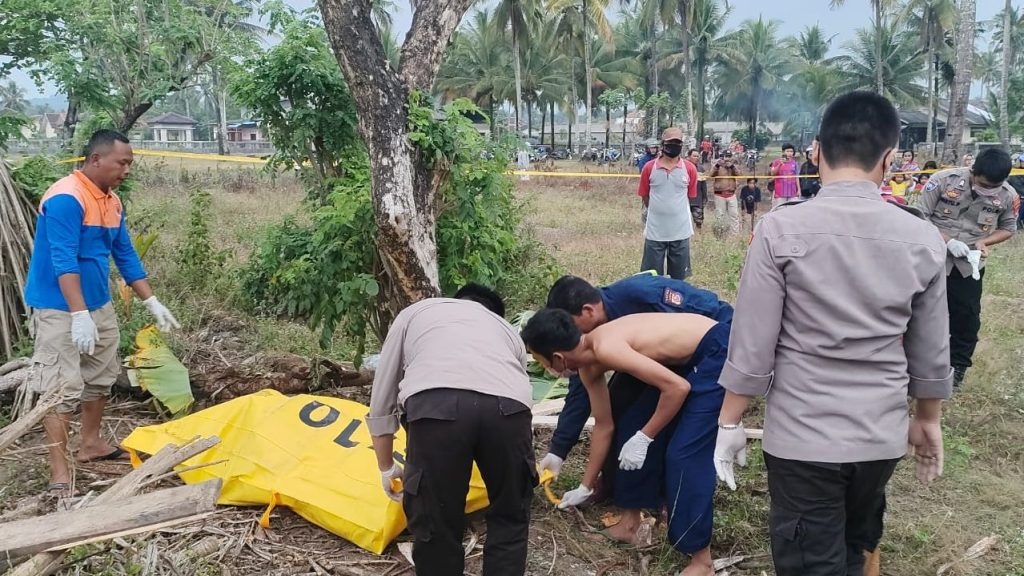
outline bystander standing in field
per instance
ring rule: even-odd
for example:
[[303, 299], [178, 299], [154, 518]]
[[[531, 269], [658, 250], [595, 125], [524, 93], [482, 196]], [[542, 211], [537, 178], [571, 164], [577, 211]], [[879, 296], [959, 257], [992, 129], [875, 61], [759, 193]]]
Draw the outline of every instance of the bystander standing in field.
[[696, 196], [688, 198], [693, 222], [696, 228], [700, 229], [703, 223], [705, 207], [707, 203], [707, 178], [705, 172], [704, 163], [701, 162], [701, 153], [695, 148], [690, 148], [687, 154], [687, 158], [696, 168], [698, 176], [697, 191]]
[[771, 175], [776, 177], [774, 181], [774, 190], [773, 207], [791, 201], [800, 195], [798, 177], [800, 166], [795, 159], [795, 149], [793, 145], [787, 143], [782, 146], [783, 156], [772, 163], [770, 170]]
[[[812, 153], [813, 149], [813, 145], [806, 150], [806, 157], [805, 161], [801, 166], [800, 173], [801, 177], [799, 185], [802, 198], [811, 198], [816, 196], [821, 187], [820, 180], [817, 176], [819, 172], [817, 165], [814, 162]], [[813, 143], [818, 141], [816, 136]]]
[[1006, 152], [995, 148], [984, 150], [970, 168], [956, 168], [935, 173], [921, 194], [919, 207], [941, 233], [948, 250], [945, 266], [947, 272], [950, 360], [955, 372], [954, 386], [959, 387], [963, 383], [967, 369], [971, 366], [981, 324], [981, 300], [986, 260], [992, 247], [1011, 238], [1016, 230], [1016, 193], [1006, 182], [1011, 170], [1010, 158]]
[[648, 163], [641, 173], [638, 194], [648, 209], [641, 271], [653, 270], [659, 275], [667, 274], [673, 278], [683, 281], [690, 273], [690, 239], [693, 234], [693, 225], [688, 199], [697, 196], [697, 171], [694, 165], [681, 157], [683, 149], [683, 134], [679, 128], [667, 128], [662, 135], [661, 154], [657, 160]]
[[112, 257], [122, 278], [147, 307], [161, 331], [179, 327], [173, 315], [154, 295], [127, 228], [124, 207], [114, 190], [130, 175], [134, 155], [127, 137], [113, 130], [100, 130], [92, 135], [86, 147], [81, 169], [51, 185], [40, 201], [33, 252], [25, 294], [26, 303], [32, 307], [35, 344], [33, 359], [34, 371], [28, 388], [39, 395], [54, 388], [62, 388], [63, 402], [42, 420], [49, 449], [50, 481], [48, 491], [55, 496], [75, 495], [68, 455], [68, 424], [75, 409], [81, 408], [81, 439], [76, 458], [80, 462], [128, 458], [126, 453], [101, 437], [101, 421], [111, 388], [122, 369], [118, 357], [120, 333], [110, 291], [110, 261]]
[[[394, 500], [401, 500], [414, 541], [413, 558], [419, 576], [463, 576], [465, 555], [462, 545], [465, 520], [464, 510], [474, 461], [478, 467], [488, 492], [487, 537], [483, 554], [483, 574], [489, 576], [522, 576], [526, 571], [531, 497], [537, 481], [532, 445], [532, 389], [526, 370], [526, 349], [515, 328], [504, 320], [505, 306], [499, 295], [485, 287], [469, 283], [450, 298], [429, 298], [415, 303], [398, 314], [385, 339], [373, 383], [367, 422], [386, 494]], [[393, 440], [401, 421], [407, 426], [407, 450], [404, 470], [393, 458]]]
[[732, 152], [727, 150], [723, 153], [723, 157], [716, 162], [709, 175], [713, 182], [715, 201], [715, 211], [716, 219], [720, 222], [728, 222], [729, 231], [734, 234], [739, 232], [740, 222], [738, 203], [736, 196], [736, 190], [739, 185], [741, 173], [739, 167], [735, 164]]
[[751, 224], [751, 232], [753, 230], [756, 213], [756, 206], [761, 202], [762, 196], [762, 191], [757, 185], [756, 179], [748, 177], [746, 185], [740, 190], [740, 199], [744, 212], [750, 216]]
[[[877, 548], [883, 529], [886, 485], [910, 445], [915, 452], [917, 478], [926, 484], [941, 475], [943, 462], [941, 407], [951, 390], [945, 303], [944, 244], [937, 230], [915, 210], [881, 201], [878, 190], [900, 136], [899, 116], [889, 100], [869, 92], [853, 92], [837, 98], [824, 112], [815, 154], [823, 185], [816, 200], [784, 205], [761, 218], [751, 241], [740, 280], [728, 358], [719, 382], [727, 391], [720, 416], [715, 459], [720, 478], [735, 489], [734, 463], [745, 464], [746, 438], [740, 419], [754, 397], [767, 395], [763, 443], [770, 496], [769, 522], [775, 573], [779, 576], [879, 575]], [[913, 398], [914, 417], [909, 419], [907, 397]]]

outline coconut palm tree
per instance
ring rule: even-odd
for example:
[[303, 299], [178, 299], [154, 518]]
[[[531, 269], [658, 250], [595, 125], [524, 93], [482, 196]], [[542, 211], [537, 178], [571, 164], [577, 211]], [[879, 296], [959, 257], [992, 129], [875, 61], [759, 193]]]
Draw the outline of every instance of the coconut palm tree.
[[947, 42], [947, 36], [955, 25], [957, 16], [955, 0], [909, 0], [899, 18], [907, 22], [909, 29], [919, 31], [918, 49], [925, 52], [925, 65], [927, 69], [928, 102], [929, 118], [926, 134], [926, 140], [933, 143], [937, 140], [936, 123], [941, 65], [942, 59], [950, 57], [953, 48]]
[[[894, 0], [870, 0], [873, 13], [873, 24], [875, 29], [881, 29], [885, 27], [885, 18], [887, 11], [895, 4]], [[875, 71], [875, 83], [874, 88], [877, 93], [882, 94], [885, 92], [884, 79], [884, 71], [880, 68]], [[882, 53], [883, 49], [881, 42], [882, 36], [878, 35], [874, 46], [873, 59], [876, 63], [884, 61]], [[845, 0], [830, 0], [830, 3], [833, 8], [839, 7], [845, 4]]]
[[495, 109], [497, 104], [509, 97], [514, 86], [508, 54], [507, 41], [503, 30], [490, 9], [484, 8], [474, 12], [458, 33], [454, 36], [448, 56], [441, 66], [434, 90], [453, 96], [466, 97], [489, 112], [491, 134], [496, 135]]
[[959, 19], [956, 31], [956, 57], [954, 69], [954, 81], [947, 125], [944, 156], [948, 160], [956, 160], [951, 155], [960, 153], [966, 122], [966, 113], [969, 97], [974, 55], [974, 37], [976, 30], [976, 0], [959, 0]]
[[500, 0], [493, 15], [501, 27], [510, 29], [511, 35], [511, 46], [515, 79], [515, 115], [516, 133], [519, 134], [521, 130], [521, 113], [523, 101], [522, 92], [522, 70], [521, 61], [523, 44], [529, 42], [532, 27], [540, 17], [540, 11], [541, 3], [537, 0]]
[[973, 80], [980, 82], [985, 91], [986, 101], [992, 92], [992, 88], [999, 85], [1001, 70], [1001, 54], [996, 52], [996, 50], [987, 50], [976, 54], [974, 59]]
[[523, 53], [522, 66], [522, 83], [523, 97], [527, 112], [529, 134], [532, 138], [532, 111], [535, 105], [540, 105], [542, 116], [541, 138], [543, 138], [545, 117], [543, 113], [550, 102], [557, 102], [564, 99], [567, 88], [565, 80], [568, 69], [568, 55], [552, 48], [556, 43], [557, 23], [552, 20], [538, 23], [534, 31], [534, 39]]
[[696, 69], [697, 127], [695, 135], [699, 138], [703, 136], [706, 117], [706, 80], [709, 63], [710, 55], [720, 41], [720, 35], [731, 12], [731, 8], [727, 4], [724, 8], [715, 0], [694, 0], [691, 29], [693, 50], [693, 63]]
[[1001, 50], [1000, 65], [1000, 88], [998, 104], [1000, 123], [1000, 139], [1004, 149], [1008, 152], [1010, 143], [1009, 91], [1010, 87], [1010, 71], [1016, 61], [1016, 66], [1018, 70], [1024, 62], [1024, 10], [1017, 12], [1011, 5], [1011, 0], [1007, 0], [1001, 16], [998, 20], [1000, 25], [993, 35], [993, 44]]
[[26, 98], [26, 91], [13, 80], [9, 80], [4, 84], [0, 85], [0, 111], [24, 112], [28, 106]]
[[[621, 9], [615, 32], [616, 38], [616, 53], [624, 57], [632, 58], [644, 64], [645, 74], [643, 85], [644, 94], [657, 94], [660, 89], [659, 71], [665, 67], [669, 57], [674, 54], [672, 44], [665, 41], [667, 37], [665, 23], [673, 22], [675, 13], [675, 0], [643, 0], [632, 10]], [[651, 122], [650, 116], [657, 116], [657, 110], [652, 110], [650, 115], [645, 115], [640, 131], [646, 134], [649, 130], [656, 129], [656, 122]], [[630, 100], [638, 100], [632, 94]]]
[[[916, 82], [922, 74], [923, 54], [915, 49], [913, 41], [898, 21], [894, 25], [881, 28], [858, 29], [854, 40], [848, 44], [848, 54], [837, 58], [837, 62], [842, 68], [844, 79], [841, 90], [871, 89], [876, 86], [877, 78], [876, 70], [882, 70], [882, 90], [881, 94], [900, 105], [909, 106], [917, 105], [925, 99], [925, 90]], [[876, 50], [880, 45], [882, 60], [876, 61]]]
[[[797, 37], [788, 38], [784, 43], [787, 50], [796, 55], [794, 62], [795, 70], [783, 87], [779, 100], [779, 105], [786, 120], [785, 132], [803, 136], [812, 132], [819, 123], [826, 106], [839, 92], [841, 80], [841, 72], [835, 59], [827, 58], [834, 36], [826, 37], [820, 27], [816, 25], [805, 28]], [[805, 141], [801, 138], [801, 147]]]
[[766, 21], [760, 16], [757, 20], [748, 20], [742, 23], [741, 27], [723, 38], [721, 48], [714, 57], [714, 78], [719, 90], [714, 106], [727, 116], [748, 119], [750, 134], [754, 134], [766, 104], [792, 71], [792, 60], [782, 47], [777, 37], [779, 22], [775, 20]]
[[605, 12], [610, 0], [550, 0], [547, 6], [548, 11], [555, 14], [557, 33], [571, 43], [578, 43], [582, 47], [585, 75], [587, 116], [586, 121], [586, 146], [590, 147], [592, 136], [593, 94], [593, 72], [591, 60], [593, 46], [591, 40], [593, 32], [607, 45], [614, 47], [613, 30]]

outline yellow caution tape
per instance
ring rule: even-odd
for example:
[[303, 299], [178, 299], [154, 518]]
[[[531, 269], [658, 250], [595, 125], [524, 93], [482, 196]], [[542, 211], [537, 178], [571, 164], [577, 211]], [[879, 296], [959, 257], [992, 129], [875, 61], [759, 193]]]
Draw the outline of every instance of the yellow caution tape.
[[[133, 149], [134, 155], [144, 156], [163, 157], [214, 161], [219, 162], [229, 162], [244, 163], [265, 164], [267, 160], [244, 156], [232, 156], [213, 154], [163, 151], [140, 149]], [[61, 160], [58, 163], [71, 163], [83, 161], [85, 157], [80, 156]]]

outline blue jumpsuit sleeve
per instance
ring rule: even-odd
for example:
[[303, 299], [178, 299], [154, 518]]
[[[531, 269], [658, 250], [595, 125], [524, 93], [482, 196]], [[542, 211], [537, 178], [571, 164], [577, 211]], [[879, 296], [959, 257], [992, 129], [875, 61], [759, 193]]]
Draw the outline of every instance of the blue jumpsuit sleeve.
[[113, 240], [111, 252], [116, 265], [125, 283], [129, 285], [138, 280], [146, 278], [147, 276], [140, 259], [135, 249], [130, 235], [127, 229], [125, 216], [123, 212], [119, 229]]
[[578, 443], [580, 436], [591, 413], [591, 409], [589, 397], [578, 375], [573, 375], [569, 380], [568, 392], [565, 398], [565, 404], [560, 414], [550, 442], [548, 451], [564, 460], [572, 448]]
[[82, 207], [74, 197], [68, 194], [58, 194], [47, 200], [42, 207], [42, 211], [46, 220], [46, 238], [50, 248], [51, 261], [55, 275], [59, 277], [65, 274], [80, 274], [78, 260], [84, 213]]

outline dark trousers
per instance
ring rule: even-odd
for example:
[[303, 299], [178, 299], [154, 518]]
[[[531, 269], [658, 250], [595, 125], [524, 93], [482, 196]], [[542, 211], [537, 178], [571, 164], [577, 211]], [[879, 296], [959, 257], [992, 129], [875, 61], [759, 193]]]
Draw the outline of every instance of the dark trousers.
[[[626, 373], [615, 373], [609, 381], [609, 396], [613, 421], [617, 424], [629, 409], [649, 387], [646, 383]], [[618, 454], [612, 450], [608, 455], [603, 466], [601, 477], [602, 491], [606, 494], [614, 494], [615, 477], [619, 474]]]
[[949, 315], [950, 341], [950, 363], [955, 368], [966, 368], [972, 366], [972, 357], [976, 347], [981, 324], [981, 302], [983, 282], [985, 270], [981, 269], [981, 280], [975, 280], [969, 276], [965, 277], [954, 267], [947, 278], [947, 300]]
[[765, 453], [771, 502], [769, 523], [772, 553], [777, 576], [862, 576], [864, 567], [864, 551], [875, 551], [882, 536], [885, 507], [885, 488], [900, 459], [853, 463], [817, 463], [780, 459]]
[[532, 445], [532, 416], [529, 408], [514, 400], [467, 391], [444, 389], [418, 393], [407, 399], [405, 405], [408, 424], [407, 460], [405, 469], [403, 505], [414, 540], [413, 559], [419, 576], [462, 576], [464, 569], [463, 539], [466, 500], [473, 463], [477, 464], [487, 489], [490, 505], [486, 514], [487, 536], [483, 556], [483, 576], [523, 576], [526, 567], [531, 498], [537, 481]]
[[689, 239], [670, 241], [658, 241], [645, 239], [644, 244], [641, 272], [654, 269], [659, 276], [666, 274], [666, 260], [667, 262], [667, 273], [672, 279], [683, 280], [690, 275], [690, 264]]

